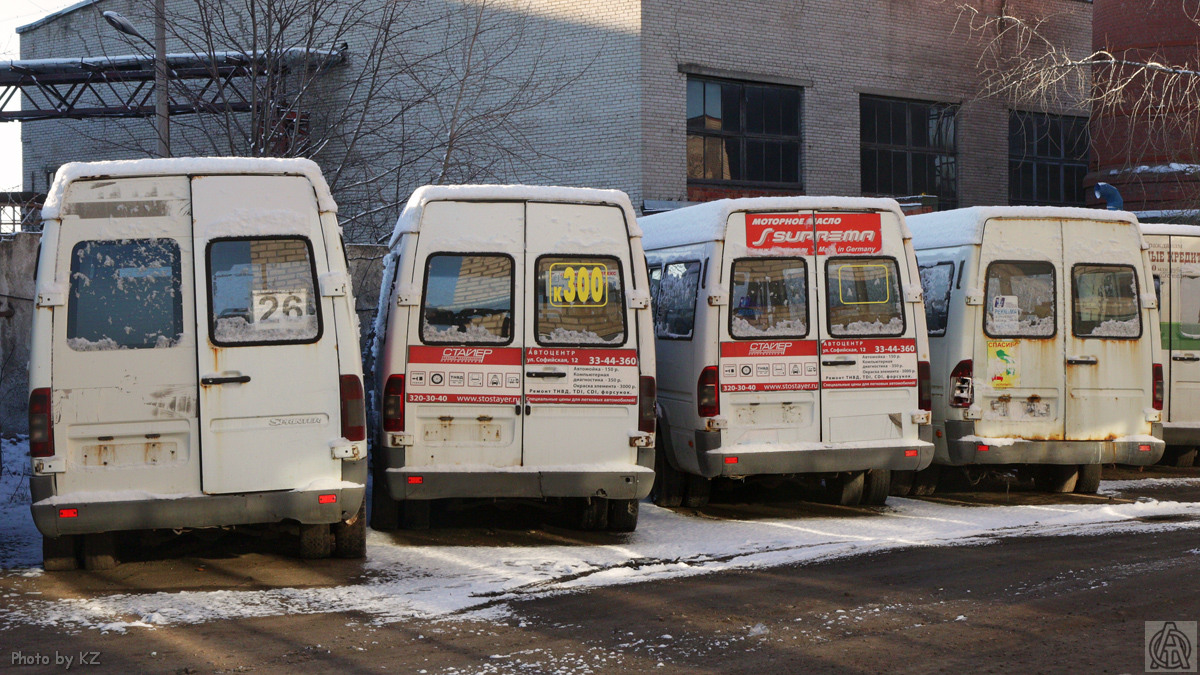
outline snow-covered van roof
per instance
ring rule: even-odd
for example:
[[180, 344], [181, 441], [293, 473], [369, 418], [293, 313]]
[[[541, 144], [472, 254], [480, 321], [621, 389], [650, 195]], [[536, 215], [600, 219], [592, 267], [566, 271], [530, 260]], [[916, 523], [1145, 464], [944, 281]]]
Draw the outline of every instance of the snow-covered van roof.
[[1071, 207], [1029, 206], [986, 206], [964, 208], [912, 216], [907, 220], [913, 235], [914, 248], [927, 249], [982, 244], [984, 224], [991, 219], [1063, 219], [1126, 222], [1137, 225], [1137, 218], [1131, 212]]
[[[643, 245], [646, 250], [653, 250], [725, 239], [725, 231], [729, 216], [734, 212], [753, 211], [759, 212], [815, 210], [824, 211], [889, 211], [896, 215], [903, 228], [905, 220], [898, 203], [894, 199], [821, 196], [794, 196], [790, 197], [760, 197], [717, 200], [644, 217], [639, 220], [644, 233]], [[904, 237], [909, 238], [908, 230], [904, 229]]]
[[199, 157], [94, 162], [73, 162], [62, 165], [57, 172], [41, 213], [43, 220], [60, 219], [60, 209], [67, 186], [73, 182], [86, 179], [175, 175], [293, 175], [306, 177], [314, 185], [320, 211], [337, 213], [337, 206], [319, 167], [311, 160], [299, 158]]
[[622, 208], [629, 228], [629, 236], [642, 237], [628, 194], [618, 190], [549, 186], [511, 185], [426, 185], [415, 190], [407, 202], [399, 217], [388, 245], [389, 249], [395, 246], [403, 234], [419, 232], [421, 214], [426, 204], [436, 201], [524, 201], [587, 204], [605, 204]]
[[1200, 236], [1200, 225], [1175, 224], [1159, 223], [1140, 223], [1142, 234], [1150, 235]]

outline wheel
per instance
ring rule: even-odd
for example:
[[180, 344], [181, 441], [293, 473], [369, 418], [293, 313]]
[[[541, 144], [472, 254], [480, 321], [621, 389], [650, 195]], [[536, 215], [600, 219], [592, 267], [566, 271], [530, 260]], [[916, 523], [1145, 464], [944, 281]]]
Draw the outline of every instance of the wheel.
[[1170, 455], [1169, 465], [1173, 466], [1186, 468], [1194, 465], [1197, 455], [1197, 447], [1186, 447], [1179, 449]]
[[685, 485], [686, 483], [685, 495], [683, 499], [683, 505], [690, 508], [701, 508], [705, 506], [709, 503], [711, 492], [711, 480], [702, 476], [691, 474], [685, 474]]
[[608, 518], [607, 526], [610, 531], [617, 532], [633, 532], [637, 526], [639, 510], [639, 500], [633, 499], [610, 499], [608, 505]]
[[682, 504], [684, 493], [684, 475], [672, 466], [666, 456], [666, 451], [660, 444], [656, 449], [655, 464], [655, 478], [651, 495], [653, 503], [661, 507], [677, 507]]
[[861, 471], [841, 473], [826, 481], [830, 502], [838, 505], [851, 506], [859, 504], [863, 497], [865, 477], [865, 472]]
[[1095, 494], [1098, 490], [1102, 473], [1102, 464], [1088, 464], [1079, 466], [1077, 478], [1074, 488], [1075, 493], [1088, 494]]
[[1074, 491], [1079, 473], [1079, 467], [1075, 465], [1049, 465], [1038, 467], [1035, 472], [1035, 485], [1042, 491], [1054, 493], [1068, 493]]
[[925, 469], [917, 472], [914, 475], [910, 493], [913, 496], [928, 496], [934, 494], [940, 478], [942, 470], [942, 465], [932, 464]]
[[406, 500], [399, 504], [401, 526], [407, 530], [425, 530], [430, 529], [432, 500]]
[[107, 570], [115, 568], [117, 564], [115, 536], [110, 532], [84, 535], [82, 543], [82, 558], [84, 568], [88, 570]]
[[873, 469], [866, 472], [864, 478], [864, 484], [861, 503], [869, 505], [884, 505], [889, 494], [892, 478], [892, 471], [885, 469]]
[[584, 498], [581, 505], [579, 515], [579, 529], [589, 531], [605, 529], [608, 524], [608, 500], [600, 497]]
[[364, 558], [366, 550], [366, 507], [365, 498], [358, 511], [351, 519], [333, 524], [331, 530], [334, 542], [334, 551], [336, 556], [340, 558]]
[[43, 566], [45, 571], [67, 571], [77, 569], [78, 565], [77, 549], [78, 545], [78, 537], [73, 535], [65, 535], [55, 538], [43, 537], [42, 541], [43, 557]]
[[889, 493], [894, 496], [905, 497], [909, 496], [913, 487], [916, 471], [910, 470], [893, 470], [891, 476]]
[[306, 559], [316, 559], [329, 557], [332, 549], [332, 539], [329, 524], [305, 524], [301, 523], [299, 527], [299, 557]]

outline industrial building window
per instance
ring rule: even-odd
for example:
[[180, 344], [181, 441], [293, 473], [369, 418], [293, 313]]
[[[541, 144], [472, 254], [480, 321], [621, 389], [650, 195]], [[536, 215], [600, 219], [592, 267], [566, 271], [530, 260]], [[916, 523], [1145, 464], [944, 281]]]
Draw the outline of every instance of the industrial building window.
[[752, 186], [802, 188], [801, 155], [801, 90], [795, 87], [763, 85], [689, 77], [687, 93], [687, 173], [689, 183], [725, 186]]
[[1086, 174], [1089, 139], [1087, 118], [1016, 111], [1011, 111], [1009, 118], [1009, 202], [1015, 205], [1052, 205], [1085, 206], [1083, 180]]
[[939, 209], [956, 208], [958, 201], [956, 145], [956, 119], [958, 105], [887, 98], [862, 95], [860, 100], [861, 174], [862, 194], [869, 196], [937, 195]]

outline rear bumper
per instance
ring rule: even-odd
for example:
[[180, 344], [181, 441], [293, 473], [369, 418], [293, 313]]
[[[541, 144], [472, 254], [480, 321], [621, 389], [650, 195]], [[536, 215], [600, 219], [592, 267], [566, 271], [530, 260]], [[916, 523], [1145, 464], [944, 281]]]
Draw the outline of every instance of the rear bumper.
[[448, 498], [539, 498], [600, 497], [614, 499], [642, 499], [650, 493], [654, 478], [653, 469], [633, 464], [592, 469], [571, 466], [494, 468], [444, 465], [392, 468], [386, 470], [387, 490], [394, 500], [424, 500]]
[[769, 450], [742, 448], [736, 446], [720, 447], [719, 432], [696, 431], [699, 465], [703, 476], [711, 478], [719, 476], [736, 477], [771, 474], [831, 473], [872, 469], [921, 470], [932, 462], [935, 445], [923, 440], [889, 440], [867, 443], [840, 444], [832, 443], [776, 444]]
[[[31, 507], [34, 522], [40, 532], [46, 537], [127, 530], [199, 528], [279, 522], [285, 520], [294, 520], [307, 524], [335, 523], [349, 518], [357, 512], [364, 498], [365, 486], [327, 490], [288, 491], [197, 496], [193, 497], [91, 502], [84, 499], [78, 502], [70, 501], [70, 496], [55, 498], [54, 503], [35, 502]], [[337, 498], [335, 503], [319, 504], [318, 495], [336, 494]], [[61, 509], [76, 509], [77, 516], [69, 518], [59, 517]]]
[[974, 422], [946, 421], [948, 463], [952, 465], [980, 464], [984, 465], [1037, 464], [1071, 465], [1076, 464], [1107, 464], [1152, 465], [1160, 460], [1166, 445], [1161, 439], [1163, 432], [1159, 424], [1154, 424], [1154, 439], [1127, 441], [1016, 440], [1010, 445], [986, 445], [987, 451], [978, 450], [981, 442], [974, 439], [962, 440], [974, 436]]
[[1165, 422], [1162, 424], [1163, 430], [1163, 439], [1166, 444], [1170, 446], [1195, 446], [1200, 445], [1200, 423], [1196, 422]]

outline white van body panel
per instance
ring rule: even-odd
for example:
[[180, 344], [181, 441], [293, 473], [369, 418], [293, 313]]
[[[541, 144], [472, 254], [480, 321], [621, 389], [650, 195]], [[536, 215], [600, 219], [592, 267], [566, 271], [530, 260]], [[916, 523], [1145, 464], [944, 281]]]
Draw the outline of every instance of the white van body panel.
[[[381, 432], [377, 462], [392, 498], [405, 501], [451, 497], [605, 497], [637, 500], [648, 494], [653, 480], [653, 434], [638, 431], [640, 377], [653, 376], [655, 360], [648, 303], [637, 304], [636, 297], [649, 297], [639, 230], [627, 197], [617, 191], [525, 186], [426, 186], [414, 192], [397, 223], [387, 264], [396, 270], [392, 279], [385, 275], [376, 348], [379, 401], [390, 376], [404, 373], [404, 432]], [[571, 260], [587, 261], [594, 289], [620, 281], [620, 306], [608, 315], [623, 322], [619, 340], [562, 327], [548, 335], [538, 327], [540, 312], [554, 313], [538, 293], [576, 273]], [[457, 282], [467, 277], [495, 279], [490, 298], [511, 297], [510, 322], [493, 320], [479, 297], [465, 297]], [[426, 307], [458, 316], [459, 327], [428, 325], [422, 313]], [[454, 298], [428, 279], [435, 274], [454, 279]], [[447, 273], [442, 264], [457, 266]]]
[[[46, 537], [130, 529], [203, 527], [296, 520], [305, 523], [332, 523], [352, 517], [362, 502], [366, 479], [365, 442], [341, 439], [339, 376], [362, 377], [352, 295], [333, 201], [316, 165], [309, 161], [205, 158], [69, 164], [60, 169], [46, 202], [31, 362], [31, 390], [50, 389], [54, 455], [34, 458], [31, 485], [34, 521]], [[217, 344], [212, 340], [230, 316], [210, 318], [210, 308], [227, 306], [242, 295], [237, 315], [261, 330], [312, 323], [318, 327], [312, 340], [272, 342], [259, 334], [248, 344]], [[260, 269], [279, 263], [258, 288], [250, 289], [250, 258], [221, 272], [209, 255], [210, 244], [250, 256]], [[253, 299], [280, 306], [275, 323], [251, 306]], [[246, 381], [205, 384], [206, 379], [244, 376]], [[279, 278], [282, 269], [302, 270], [296, 279]]]
[[[1158, 343], [1158, 313], [1149, 274], [1149, 260], [1132, 214], [1084, 209], [1041, 207], [977, 207], [909, 217], [930, 312], [936, 462], [943, 464], [1039, 464], [1154, 463], [1162, 453], [1159, 413], [1152, 406], [1152, 369], [1162, 359]], [[958, 363], [972, 362], [970, 407], [951, 406], [955, 385], [951, 376]], [[1121, 320], [1105, 319], [1122, 311]]]
[[[928, 416], [917, 408], [917, 366], [929, 357], [915, 261], [902, 214], [893, 200], [810, 197], [721, 200], [642, 218], [649, 264], [659, 284], [656, 306], [658, 324], [660, 428], [672, 467], [701, 476], [833, 472], [880, 468], [921, 469], [932, 459], [933, 445], [920, 437], [928, 434]], [[888, 300], [900, 306], [899, 324], [875, 336], [873, 326], [857, 326], [847, 319], [830, 325], [824, 286], [829, 264], [865, 256], [885, 262], [897, 295]], [[720, 415], [701, 418], [697, 405], [698, 378], [711, 365], [719, 370]], [[804, 298], [807, 317], [775, 320], [773, 313]], [[693, 321], [674, 326], [675, 293], [684, 293], [681, 307], [695, 312]], [[702, 269], [696, 288], [681, 289], [682, 278]], [[779, 293], [799, 293], [803, 293], [784, 303]], [[758, 329], [764, 319], [774, 327]]]
[[1200, 226], [1143, 223], [1141, 227], [1149, 248], [1150, 263], [1156, 292], [1160, 298], [1159, 308], [1162, 328], [1162, 348], [1169, 357], [1163, 363], [1166, 386], [1165, 417], [1163, 423], [1164, 441], [1170, 446], [1200, 446]]

